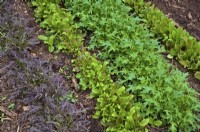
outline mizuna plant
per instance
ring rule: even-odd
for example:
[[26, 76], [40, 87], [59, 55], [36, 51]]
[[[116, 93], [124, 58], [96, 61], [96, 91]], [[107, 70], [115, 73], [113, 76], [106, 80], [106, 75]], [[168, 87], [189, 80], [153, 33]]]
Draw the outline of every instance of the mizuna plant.
[[[192, 131], [198, 128], [200, 104], [196, 97], [198, 94], [195, 90], [191, 89], [186, 82], [186, 74], [183, 74], [165, 61], [160, 54], [163, 49], [158, 44], [158, 40], [153, 39], [154, 33], [148, 31], [142, 23], [141, 19], [137, 17], [133, 17], [129, 15], [131, 8], [127, 6], [125, 6], [121, 0], [111, 0], [107, 1], [103, 0], [70, 0], [66, 1], [66, 7], [71, 10], [74, 15], [79, 18], [78, 26], [83, 30], [86, 29], [93, 33], [88, 49], [97, 53], [99, 58], [108, 62], [107, 68], [112, 75], [113, 79], [121, 85], [127, 87], [126, 91], [132, 93], [135, 97], [134, 102], [133, 103], [140, 107], [143, 116], [149, 119], [158, 120], [162, 120], [151, 124], [159, 126], [163, 123], [163, 126], [169, 126], [169, 131]], [[86, 81], [80, 82], [83, 86], [88, 83], [82, 83]], [[97, 84], [93, 84], [95, 87]]]
[[172, 20], [165, 16], [163, 12], [162, 12], [157, 8], [156, 8], [150, 3], [146, 3], [142, 0], [123, 0], [127, 3], [132, 7], [134, 11], [140, 18], [144, 19], [143, 21], [156, 35], [162, 41], [165, 46], [166, 50], [173, 56], [185, 67], [194, 71], [195, 72], [195, 77], [200, 80], [200, 42], [199, 42], [186, 31], [180, 27], [177, 28]]
[[[74, 71], [78, 72], [77, 76], [80, 80], [80, 85], [83, 90], [90, 88], [92, 92], [91, 93], [91, 97], [97, 98], [96, 110], [94, 118], [99, 118], [102, 120], [102, 124], [107, 127], [106, 131], [111, 132], [121, 131], [124, 132], [142, 132], [149, 131], [145, 128], [149, 123], [154, 124], [159, 123], [159, 121], [155, 121], [151, 118], [144, 118], [140, 113], [140, 109], [139, 105], [134, 103], [135, 96], [126, 92], [124, 87], [112, 81], [106, 62], [97, 61], [96, 56], [92, 56], [89, 52], [88, 53], [82, 45], [80, 34], [75, 34], [77, 28], [73, 28], [74, 23], [71, 14], [66, 12], [66, 10], [62, 9], [58, 6], [58, 3], [54, 3], [45, 1], [36, 1], [32, 4], [37, 7], [35, 11], [36, 13], [37, 20], [44, 29], [46, 29], [46, 35], [39, 36], [43, 41], [48, 44], [50, 48], [50, 52], [52, 52], [55, 46], [59, 51], [67, 51], [75, 54], [76, 58], [73, 61], [76, 67]], [[59, 20], [68, 16], [70, 20], [66, 20], [65, 24], [59, 21], [58, 23], [49, 21], [56, 14]], [[67, 40], [63, 38], [67, 38], [70, 40], [76, 38], [76, 43], [73, 43], [73, 41], [70, 41], [64, 45], [62, 45], [60, 49], [58, 46]], [[60, 22], [63, 27], [61, 29]]]
[[75, 61], [75, 65], [77, 66], [76, 70], [80, 71], [79, 72], [76, 77], [80, 79], [80, 84], [83, 90], [89, 87], [92, 91], [91, 93], [91, 97], [97, 97], [96, 112], [93, 118], [99, 118], [102, 120], [102, 124], [107, 127], [106, 131], [110, 132], [114, 132], [119, 131], [126, 132], [130, 131], [137, 132], [141, 132], [146, 131], [148, 130], [144, 128], [149, 122], [150, 124], [150, 118], [145, 119], [144, 120], [140, 114], [140, 109], [139, 105], [135, 104], [133, 101], [135, 97], [132, 95], [127, 93], [125, 89], [125, 87], [121, 86], [118, 84], [113, 82], [110, 76], [110, 74], [107, 68], [107, 64], [106, 62], [102, 63], [101, 61], [96, 60], [96, 56], [91, 56], [89, 52], [85, 52], [85, 53], [78, 57]]

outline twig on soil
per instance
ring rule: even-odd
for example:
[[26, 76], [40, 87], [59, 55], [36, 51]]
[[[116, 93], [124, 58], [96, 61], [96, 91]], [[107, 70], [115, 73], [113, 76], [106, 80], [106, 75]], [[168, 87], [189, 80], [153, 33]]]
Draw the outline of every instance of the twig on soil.
[[4, 120], [12, 121], [12, 119], [10, 118], [2, 118], [1, 120], [5, 121]]
[[173, 8], [180, 9], [185, 11], [185, 8], [174, 5], [172, 5]]
[[1, 111], [7, 115], [12, 118], [16, 117], [18, 115], [16, 113], [11, 111], [12, 112], [9, 111], [5, 108], [1, 106], [0, 107], [0, 111]]
[[20, 130], [20, 127], [18, 125], [17, 132], [21, 131]]
[[76, 78], [73, 76], [72, 78], [72, 82], [76, 91], [78, 91], [78, 86]]

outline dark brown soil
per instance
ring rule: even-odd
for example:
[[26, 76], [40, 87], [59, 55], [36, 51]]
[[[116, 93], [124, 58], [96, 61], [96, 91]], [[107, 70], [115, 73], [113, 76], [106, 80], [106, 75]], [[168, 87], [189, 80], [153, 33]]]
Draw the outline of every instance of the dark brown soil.
[[169, 17], [173, 19], [178, 25], [186, 29], [188, 32], [199, 40], [200, 40], [200, 1], [198, 0], [144, 0], [146, 1], [150, 1], [153, 3]]

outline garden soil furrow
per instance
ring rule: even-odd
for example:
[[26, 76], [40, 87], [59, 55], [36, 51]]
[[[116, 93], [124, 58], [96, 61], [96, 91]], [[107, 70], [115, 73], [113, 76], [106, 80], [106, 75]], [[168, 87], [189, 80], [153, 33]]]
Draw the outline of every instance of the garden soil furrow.
[[[99, 120], [93, 119], [92, 116], [95, 112], [95, 108], [96, 102], [89, 98], [91, 90], [80, 91], [77, 86], [79, 82], [75, 77], [75, 73], [72, 71], [73, 67], [71, 61], [74, 57], [70, 54], [62, 53], [56, 54], [54, 53], [52, 54], [48, 52], [48, 48], [45, 44], [41, 42], [36, 39], [39, 34], [43, 34], [44, 32], [35, 21], [34, 13], [32, 8], [28, 7], [22, 0], [6, 0], [10, 1], [10, 5], [13, 6], [16, 13], [19, 18], [30, 20], [25, 25], [30, 29], [34, 30], [34, 34], [30, 34], [29, 39], [35, 43], [33, 43], [25, 46], [21, 49], [19, 49], [14, 46], [14, 48], [6, 47], [12, 52], [10, 53], [5, 52], [1, 49], [2, 44], [0, 40], [0, 109], [0, 132], [21, 132], [46, 131], [42, 128], [41, 130], [37, 129], [40, 125], [46, 126], [42, 124], [40, 119], [36, 120], [35, 117], [40, 117], [40, 113], [28, 112], [29, 111], [37, 109], [37, 103], [40, 108], [42, 105], [46, 108], [52, 108], [50, 107], [45, 107], [47, 105], [51, 105], [51, 98], [42, 99], [42, 96], [49, 94], [55, 99], [57, 94], [52, 93], [52, 92], [41, 95], [41, 100], [35, 100], [39, 102], [32, 102], [31, 106], [29, 106], [30, 101], [25, 100], [26, 94], [15, 97], [14, 100], [8, 97], [12, 96], [16, 89], [10, 84], [8, 82], [14, 83], [18, 82], [20, 83], [15, 85], [17, 86], [21, 85], [23, 81], [15, 80], [17, 81], [11, 79], [21, 78], [19, 77], [9, 78], [9, 75], [14, 75], [11, 73], [17, 69], [17, 74], [24, 76], [20, 69], [24, 67], [23, 62], [26, 66], [32, 64], [27, 71], [35, 68], [37, 72], [37, 66], [33, 64], [41, 63], [42, 67], [38, 67], [45, 70], [44, 73], [48, 71], [47, 75], [56, 74], [58, 77], [64, 84], [61, 90], [74, 93], [74, 97], [79, 101], [69, 106], [80, 112], [74, 120], [74, 122], [84, 123], [88, 125], [83, 126], [84, 128], [77, 130], [72, 130], [69, 132], [104, 132], [105, 128], [101, 125]], [[178, 26], [184, 27], [188, 32], [199, 40], [200, 40], [200, 3], [196, 0], [184, 0], [180, 1], [168, 0], [145, 0], [147, 1], [151, 1], [156, 4], [157, 7], [164, 11], [166, 15], [175, 20]], [[190, 86], [200, 92], [200, 82], [191, 75], [195, 74], [186, 69], [178, 63], [175, 59], [171, 59], [167, 58], [167, 54], [163, 54], [164, 58], [174, 65], [180, 70], [185, 73], [189, 73], [188, 80]], [[161, 128], [148, 128], [150, 132], [163, 132], [167, 131], [167, 127]], [[85, 37], [85, 46], [90, 42], [90, 37], [94, 34], [90, 33]], [[9, 111], [14, 113], [13, 115], [17, 114], [17, 117], [9, 117]], [[33, 93], [36, 91], [37, 87], [29, 86], [33, 89]], [[65, 131], [66, 129], [62, 130], [56, 127], [58, 132]], [[60, 128], [65, 127], [65, 124], [60, 123]], [[16, 103], [13, 109], [10, 102]], [[3, 36], [1, 32], [1, 24], [0, 27], [0, 37]], [[26, 95], [32, 96], [29, 90], [25, 91], [30, 93]], [[34, 75], [38, 75], [35, 72], [30, 72]], [[37, 111], [46, 114], [43, 110]], [[2, 108], [8, 110], [7, 114]], [[50, 120], [52, 124], [57, 122]], [[50, 115], [48, 118], [55, 118]], [[46, 99], [47, 102], [41, 102]], [[57, 120], [58, 119], [63, 119], [58, 116]], [[36, 126], [30, 126], [31, 123]], [[4, 12], [0, 12], [0, 18], [2, 13]], [[33, 123], [30, 119], [34, 119]], [[24, 102], [29, 102], [29, 103], [25, 104]], [[81, 112], [79, 111], [86, 111], [87, 112]], [[17, 68], [15, 64], [19, 66]], [[40, 98], [38, 96], [34, 98]], [[49, 125], [51, 126], [57, 126], [55, 125]], [[32, 115], [27, 115], [31, 113]], [[62, 69], [62, 72], [59, 70]], [[9, 71], [9, 73], [5, 72]], [[48, 104], [49, 100], [50, 104]], [[1, 5], [0, 10], [1, 11]]]
[[[193, 36], [199, 41], [200, 41], [200, 2], [197, 0], [180, 0], [182, 1], [176, 0], [178, 1], [170, 0], [144, 0], [147, 2], [152, 2], [158, 8], [165, 13], [168, 17], [173, 19], [176, 22], [177, 26], [182, 27], [185, 29]], [[199, 92], [200, 92], [200, 81], [196, 79], [193, 75], [194, 73], [191, 71], [185, 68], [175, 59], [169, 59], [165, 56], [168, 56], [164, 54], [164, 56], [168, 61], [174, 65], [180, 70], [183, 72], [185, 72], [189, 73], [188, 80], [189, 83], [191, 87], [195, 89]]]
[[186, 29], [189, 33], [195, 37], [200, 41], [200, 4], [199, 0], [145, 0], [146, 2], [149, 1], [156, 5], [156, 7], [157, 7], [165, 13], [168, 17], [173, 19], [177, 24], [178, 25]]

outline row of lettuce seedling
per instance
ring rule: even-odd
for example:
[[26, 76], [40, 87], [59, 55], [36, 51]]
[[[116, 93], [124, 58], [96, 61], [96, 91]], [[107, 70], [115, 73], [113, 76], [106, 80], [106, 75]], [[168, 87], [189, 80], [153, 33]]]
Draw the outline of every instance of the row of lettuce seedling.
[[176, 27], [176, 25], [173, 20], [168, 18], [165, 14], [153, 5], [150, 3], [146, 3], [142, 0], [124, 0], [125, 2], [129, 4], [137, 15], [144, 20], [143, 22], [153, 31], [162, 42], [165, 46], [166, 50], [180, 62], [184, 67], [194, 71], [195, 73], [195, 77], [200, 80], [200, 42], [197, 41], [196, 38], [192, 37], [187, 31], [180, 27]]
[[[58, 52], [63, 51], [73, 53], [75, 57], [73, 61], [76, 67], [75, 70], [80, 81], [80, 85], [83, 90], [91, 88], [91, 97], [97, 98], [95, 118], [100, 118], [103, 125], [107, 127], [106, 131], [137, 131], [147, 131], [146, 127], [149, 123], [154, 126], [169, 126], [169, 130], [174, 131], [180, 130], [189, 131], [197, 129], [198, 125], [197, 120], [199, 115], [194, 114], [198, 113], [199, 103], [196, 97], [197, 93], [189, 87], [185, 81], [186, 75], [175, 69], [165, 61], [159, 54], [162, 50], [159, 46], [157, 40], [152, 38], [155, 34], [148, 31], [144, 25], [140, 25], [141, 21], [140, 18], [129, 16], [130, 7], [124, 5], [121, 0], [104, 1], [78, 0], [73, 1], [67, 0], [65, 2], [66, 9], [59, 7], [60, 0], [36, 0], [32, 3], [36, 8], [35, 13], [37, 20], [45, 30], [45, 34], [38, 37], [49, 45], [49, 51], [53, 53], [54, 49]], [[88, 47], [83, 47], [83, 37], [80, 30], [85, 31], [93, 31], [93, 36]], [[97, 60], [97, 55], [92, 55], [87, 50], [98, 53], [98, 58], [105, 61], [104, 62]], [[79, 19], [78, 24], [74, 24], [74, 16]]]

